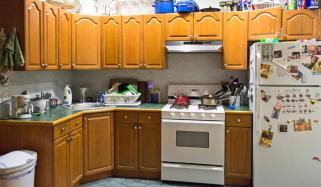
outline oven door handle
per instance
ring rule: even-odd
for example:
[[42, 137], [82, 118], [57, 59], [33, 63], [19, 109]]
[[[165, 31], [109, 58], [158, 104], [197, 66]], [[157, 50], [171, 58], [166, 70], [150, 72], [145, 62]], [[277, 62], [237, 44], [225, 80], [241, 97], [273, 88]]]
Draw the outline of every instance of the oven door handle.
[[173, 168], [179, 168], [179, 169], [183, 168], [187, 169], [204, 170], [220, 171], [224, 171], [224, 169], [221, 165], [221, 167], [217, 166], [209, 166], [201, 165], [185, 164], [178, 164], [166, 163], [162, 163], [162, 167]]
[[202, 124], [217, 125], [223, 125], [226, 123], [223, 121], [202, 121], [196, 120], [198, 121], [194, 120], [180, 120], [166, 119], [162, 119], [163, 124], [164, 123], [168, 123], [183, 124], [187, 124], [185, 123], [192, 124]]

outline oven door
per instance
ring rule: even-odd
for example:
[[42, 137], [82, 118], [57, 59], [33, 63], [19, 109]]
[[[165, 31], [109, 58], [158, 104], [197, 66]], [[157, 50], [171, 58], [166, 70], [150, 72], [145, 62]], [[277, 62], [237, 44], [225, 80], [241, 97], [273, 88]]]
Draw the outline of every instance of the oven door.
[[163, 119], [162, 122], [162, 135], [161, 133], [162, 149], [161, 153], [162, 162], [185, 163], [224, 166], [225, 127], [224, 122], [220, 121], [203, 121], [183, 120], [179, 120]]

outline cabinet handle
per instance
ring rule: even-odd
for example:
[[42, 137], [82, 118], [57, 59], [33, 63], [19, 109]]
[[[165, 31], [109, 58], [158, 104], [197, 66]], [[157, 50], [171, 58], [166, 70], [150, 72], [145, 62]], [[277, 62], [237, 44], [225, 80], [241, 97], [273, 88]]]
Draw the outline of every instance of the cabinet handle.
[[143, 64], [140, 64], [140, 68], [143, 68]]
[[241, 121], [240, 117], [239, 119], [238, 117], [236, 120], [237, 123], [240, 123]]
[[228, 130], [226, 130], [226, 133], [229, 134], [231, 132]]
[[66, 140], [69, 142], [70, 142], [74, 139], [71, 137], [70, 137]]
[[140, 126], [137, 128], [140, 130], [143, 128]]
[[79, 126], [80, 124], [80, 122], [76, 122], [76, 126]]
[[65, 128], [61, 128], [61, 132], [62, 134], [65, 130]]
[[143, 66], [146, 70], [147, 66], [146, 63], [145, 65], [144, 63]]
[[73, 69], [75, 66], [75, 64], [72, 64]]
[[44, 64], [44, 67], [48, 67], [48, 64]]
[[63, 64], [59, 64], [59, 67], [62, 68], [63, 66]]
[[137, 130], [137, 126], [134, 126], [134, 130], [136, 131]]
[[147, 116], [149, 117], [146, 119], [151, 120], [151, 116]]
[[128, 116], [126, 115], [125, 114], [124, 119], [128, 119]]

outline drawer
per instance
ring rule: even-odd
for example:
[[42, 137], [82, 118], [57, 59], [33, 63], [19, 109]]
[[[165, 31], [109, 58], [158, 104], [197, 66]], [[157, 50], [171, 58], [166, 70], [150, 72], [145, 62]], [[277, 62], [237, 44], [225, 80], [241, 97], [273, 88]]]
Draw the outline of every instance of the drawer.
[[118, 123], [137, 123], [138, 121], [138, 119], [137, 112], [116, 112], [116, 116], [115, 116], [117, 124]]
[[56, 126], [54, 126], [54, 130], [53, 131], [54, 135], [54, 139], [57, 139], [63, 136], [64, 136], [70, 132], [69, 121], [64, 123], [63, 123]]
[[138, 117], [138, 123], [155, 123], [160, 124], [161, 122], [161, 113], [159, 112], [139, 112]]
[[70, 132], [77, 129], [82, 127], [82, 117], [78, 117], [73, 119], [70, 121]]
[[252, 127], [252, 115], [250, 114], [227, 114], [226, 117], [226, 126], [245, 127]]

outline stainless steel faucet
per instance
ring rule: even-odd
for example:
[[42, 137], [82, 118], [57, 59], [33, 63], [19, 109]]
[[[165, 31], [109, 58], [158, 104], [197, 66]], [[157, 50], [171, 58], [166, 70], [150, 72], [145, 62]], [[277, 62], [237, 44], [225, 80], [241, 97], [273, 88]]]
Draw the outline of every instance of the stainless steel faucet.
[[88, 89], [84, 83], [82, 85], [81, 83], [80, 92], [80, 102], [82, 103], [86, 102], [87, 93]]

